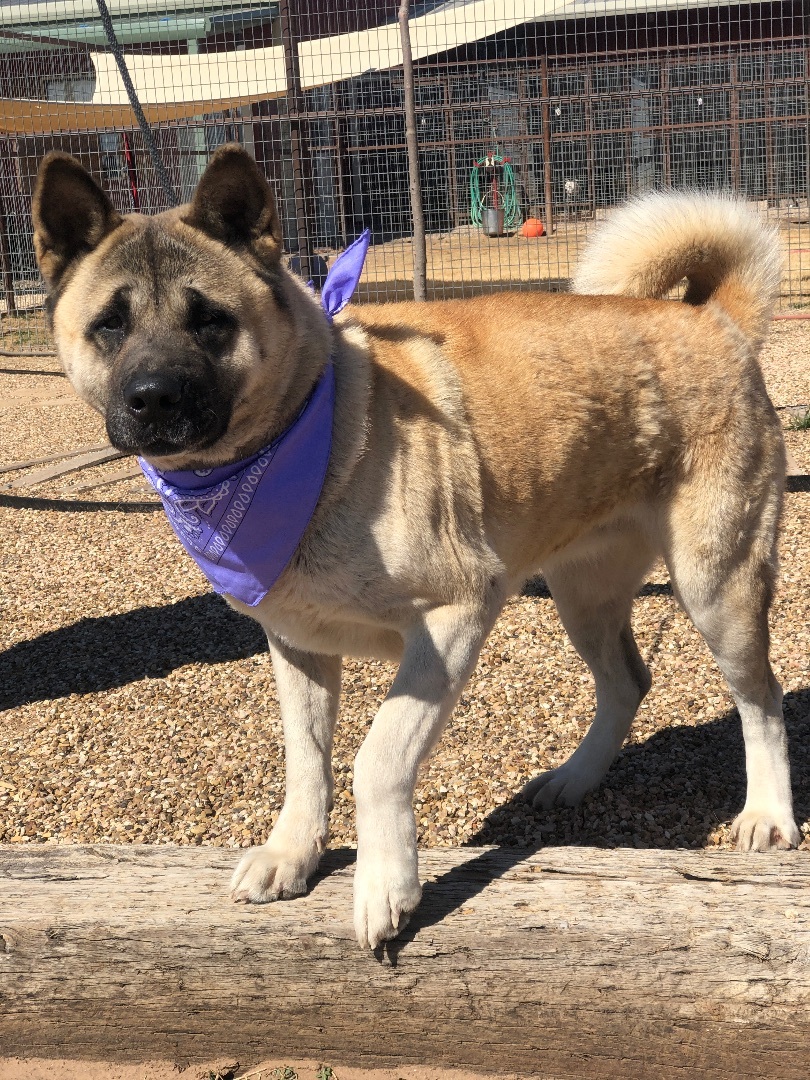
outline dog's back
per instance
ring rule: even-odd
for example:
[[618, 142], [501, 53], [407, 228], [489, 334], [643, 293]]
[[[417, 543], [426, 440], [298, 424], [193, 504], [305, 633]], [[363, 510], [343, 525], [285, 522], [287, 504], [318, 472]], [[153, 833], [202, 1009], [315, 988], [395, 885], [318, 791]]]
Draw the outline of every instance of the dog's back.
[[[383, 390], [400, 399], [403, 385], [419, 389], [408, 408], [430, 401], [437, 429], [436, 403], [461, 396], [484, 466], [482, 479], [492, 541], [518, 576], [622, 506], [673, 493], [698, 450], [708, 454], [708, 433], [723, 430], [721, 468], [745, 473], [740, 484], [781, 483], [783, 451], [780, 430], [756, 359], [778, 287], [780, 260], [777, 236], [748, 207], [728, 197], [654, 194], [617, 211], [588, 246], [573, 285], [576, 291], [606, 294], [589, 296], [532, 292], [500, 294], [468, 301], [370, 306], [350, 313], [366, 329]], [[685, 303], [660, 299], [686, 277]]]

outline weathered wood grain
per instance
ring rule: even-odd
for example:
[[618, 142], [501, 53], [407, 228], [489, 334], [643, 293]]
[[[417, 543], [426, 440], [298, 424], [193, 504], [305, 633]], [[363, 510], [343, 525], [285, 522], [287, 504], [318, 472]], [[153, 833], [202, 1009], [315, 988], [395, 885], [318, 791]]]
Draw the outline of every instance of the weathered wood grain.
[[406, 932], [379, 958], [358, 950], [351, 928], [352, 852], [331, 852], [308, 897], [261, 907], [233, 905], [225, 890], [237, 853], [221, 849], [158, 847], [0, 846], [0, 1053], [24, 1056], [67, 1056], [128, 1061], [164, 1056], [185, 1063], [230, 1054], [243, 1060], [297, 1056], [362, 1065], [465, 1065], [531, 1076], [591, 1078], [752, 1077], [806, 1080], [810, 1066], [810, 861], [802, 851], [775, 855], [568, 848], [529, 853], [499, 849], [432, 850], [421, 853], [425, 901]]
[[24, 461], [13, 462], [6, 465], [0, 466], [0, 473], [4, 473], [12, 471], [20, 471], [37, 465], [60, 460], [66, 460], [80, 456], [92, 452], [103, 450], [110, 448], [108, 444], [103, 444], [91, 447], [85, 447], [71, 451], [52, 454]]
[[95, 449], [83, 451], [77, 454], [71, 453], [63, 456], [65, 460], [19, 478], [5, 485], [0, 490], [7, 491], [28, 488], [69, 474], [73, 472], [127, 456], [110, 445]]

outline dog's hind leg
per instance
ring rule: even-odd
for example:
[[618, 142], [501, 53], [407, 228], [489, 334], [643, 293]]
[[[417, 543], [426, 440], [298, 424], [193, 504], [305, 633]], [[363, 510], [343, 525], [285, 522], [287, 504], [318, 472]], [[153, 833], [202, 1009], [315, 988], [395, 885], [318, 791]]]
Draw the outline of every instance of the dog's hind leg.
[[782, 709], [782, 691], [770, 668], [768, 616], [775, 573], [775, 538], [779, 507], [778, 491], [766, 491], [758, 497], [753, 482], [744, 496], [712, 489], [707, 497], [691, 489], [672, 508], [666, 528], [669, 535], [665, 556], [677, 597], [708, 645], [726, 679], [739, 710], [745, 743], [747, 792], [744, 808], [732, 824], [732, 834], [741, 850], [766, 850], [796, 846], [802, 840], [794, 819], [786, 732]]
[[231, 882], [231, 896], [236, 900], [263, 902], [296, 896], [305, 892], [307, 879], [315, 870], [328, 838], [328, 821], [333, 792], [331, 757], [333, 734], [339, 703], [341, 672], [341, 658], [299, 652], [268, 636], [284, 727], [286, 784], [285, 801], [277, 821], [266, 843], [247, 852], [238, 865]]
[[632, 601], [656, 554], [639, 527], [629, 523], [600, 530], [586, 541], [575, 554], [564, 554], [543, 570], [563, 624], [575, 648], [588, 665], [595, 680], [596, 710], [593, 722], [579, 747], [564, 764], [533, 779], [523, 789], [524, 798], [537, 808], [578, 804], [586, 793], [599, 784], [621, 748], [639, 706], [650, 687], [650, 674], [636, 647], [630, 620]]

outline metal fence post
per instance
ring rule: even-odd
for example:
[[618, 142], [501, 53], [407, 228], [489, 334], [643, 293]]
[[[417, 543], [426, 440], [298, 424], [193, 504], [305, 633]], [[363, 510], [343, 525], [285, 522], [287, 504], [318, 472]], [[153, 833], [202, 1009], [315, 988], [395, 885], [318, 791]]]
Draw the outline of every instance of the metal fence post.
[[301, 112], [303, 107], [296, 35], [293, 34], [289, 8], [289, 0], [280, 0], [279, 13], [287, 86], [286, 103], [290, 134], [295, 210], [296, 229], [300, 274], [306, 282], [312, 277], [311, 258], [311, 249], [308, 226], [309, 208], [312, 204], [311, 193], [311, 165], [303, 144]]
[[426, 248], [417, 134], [412, 55], [409, 24], [409, 0], [401, 0], [398, 13], [403, 59], [403, 81], [406, 139], [409, 170], [410, 198], [413, 221], [413, 271], [414, 299], [420, 302], [426, 300]]
[[546, 234], [550, 236], [554, 230], [553, 211], [551, 116], [549, 93], [548, 59], [544, 55], [541, 59], [541, 104], [542, 139], [544, 159], [544, 209]]

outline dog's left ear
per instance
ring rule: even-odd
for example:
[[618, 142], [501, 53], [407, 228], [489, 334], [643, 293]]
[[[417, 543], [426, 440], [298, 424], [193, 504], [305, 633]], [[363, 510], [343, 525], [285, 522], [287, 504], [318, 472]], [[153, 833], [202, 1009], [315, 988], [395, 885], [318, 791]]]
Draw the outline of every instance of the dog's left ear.
[[200, 180], [187, 213], [184, 217], [186, 223], [231, 247], [251, 249], [265, 265], [279, 262], [282, 250], [282, 230], [271, 188], [253, 158], [237, 144], [227, 144], [217, 150]]
[[32, 214], [34, 226], [34, 243], [38, 264], [48, 287], [53, 288], [58, 285], [66, 270], [96, 247], [106, 235], [121, 224], [124, 219], [115, 210], [109, 198], [77, 160], [61, 152], [52, 152], [43, 159], [39, 169], [32, 202]]

